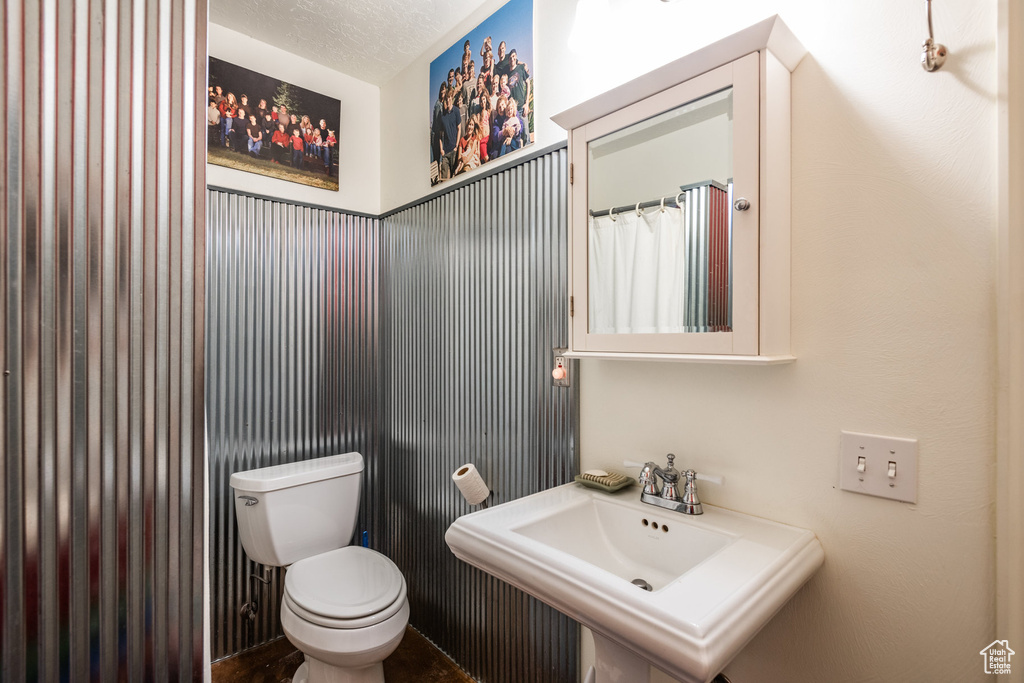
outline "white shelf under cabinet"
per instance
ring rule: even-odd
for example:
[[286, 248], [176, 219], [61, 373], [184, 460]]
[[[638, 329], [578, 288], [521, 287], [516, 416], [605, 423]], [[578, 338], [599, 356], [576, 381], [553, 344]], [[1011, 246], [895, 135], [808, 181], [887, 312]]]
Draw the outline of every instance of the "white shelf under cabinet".
[[687, 354], [669, 354], [634, 352], [604, 352], [570, 351], [563, 355], [568, 358], [581, 359], [619, 360], [636, 361], [656, 361], [745, 365], [776, 365], [793, 363], [798, 359], [791, 355]]

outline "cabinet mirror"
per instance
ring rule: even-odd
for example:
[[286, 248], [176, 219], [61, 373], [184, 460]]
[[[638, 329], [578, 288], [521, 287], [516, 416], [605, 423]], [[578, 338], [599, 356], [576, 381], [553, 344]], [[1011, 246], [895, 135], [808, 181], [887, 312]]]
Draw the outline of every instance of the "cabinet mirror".
[[757, 55], [750, 55], [597, 119], [573, 131], [571, 139], [573, 164], [580, 171], [574, 183], [572, 212], [574, 301], [574, 347], [585, 351], [726, 354], [757, 354], [757, 211], [735, 212], [732, 194], [754, 206], [758, 192], [758, 120]]
[[807, 52], [776, 15], [553, 116], [569, 133], [569, 295], [570, 299], [569, 356], [730, 363], [782, 363], [794, 360], [790, 352], [790, 74]]
[[733, 155], [733, 87], [729, 87], [590, 141], [587, 148], [588, 256], [588, 333], [610, 334], [714, 333], [731, 331], [731, 260]]

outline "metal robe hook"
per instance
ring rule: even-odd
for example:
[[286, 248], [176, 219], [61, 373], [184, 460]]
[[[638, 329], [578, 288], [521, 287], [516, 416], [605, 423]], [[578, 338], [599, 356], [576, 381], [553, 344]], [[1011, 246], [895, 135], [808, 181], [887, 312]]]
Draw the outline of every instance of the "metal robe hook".
[[922, 67], [929, 72], [936, 71], [942, 67], [946, 59], [947, 53], [947, 49], [944, 45], [934, 42], [934, 38], [931, 8], [931, 0], [925, 0], [928, 29], [929, 36], [923, 43], [921, 58]]

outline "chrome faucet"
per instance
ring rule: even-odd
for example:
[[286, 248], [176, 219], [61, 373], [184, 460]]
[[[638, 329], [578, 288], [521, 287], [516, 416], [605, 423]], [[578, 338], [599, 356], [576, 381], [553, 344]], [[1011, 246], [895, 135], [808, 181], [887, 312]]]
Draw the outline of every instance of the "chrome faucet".
[[[642, 488], [641, 495], [642, 502], [690, 515], [699, 515], [704, 512], [698, 496], [696, 483], [697, 475], [694, 470], [689, 469], [681, 473], [674, 468], [674, 454], [667, 454], [667, 466], [663, 469], [653, 462], [648, 462], [643, 465], [638, 480]], [[679, 484], [680, 474], [685, 478], [683, 493], [679, 494]], [[659, 490], [657, 480], [660, 476], [664, 486]]]

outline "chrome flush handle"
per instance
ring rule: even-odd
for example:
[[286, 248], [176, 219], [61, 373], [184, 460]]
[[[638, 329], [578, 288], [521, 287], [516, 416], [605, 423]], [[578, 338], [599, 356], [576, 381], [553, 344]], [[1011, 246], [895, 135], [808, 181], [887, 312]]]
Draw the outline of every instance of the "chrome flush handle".
[[238, 499], [243, 500], [246, 507], [253, 506], [259, 503], [259, 499], [255, 497], [251, 496], [239, 496]]

